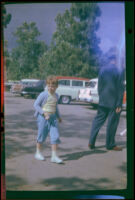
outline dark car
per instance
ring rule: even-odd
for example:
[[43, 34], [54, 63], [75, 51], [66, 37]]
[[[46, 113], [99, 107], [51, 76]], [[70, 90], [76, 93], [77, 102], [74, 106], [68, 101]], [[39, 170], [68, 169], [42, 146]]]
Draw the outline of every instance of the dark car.
[[6, 91], [10, 91], [11, 87], [14, 87], [12, 86], [20, 83], [20, 81], [8, 81], [4, 83], [5, 89]]
[[45, 84], [45, 80], [39, 80], [38, 82], [31, 86], [26, 86], [26, 87], [22, 89], [21, 94], [21, 96], [25, 96], [23, 97], [28, 96], [29, 96], [33, 98], [36, 98], [39, 94], [40, 93], [43, 91], [44, 91], [46, 83]]

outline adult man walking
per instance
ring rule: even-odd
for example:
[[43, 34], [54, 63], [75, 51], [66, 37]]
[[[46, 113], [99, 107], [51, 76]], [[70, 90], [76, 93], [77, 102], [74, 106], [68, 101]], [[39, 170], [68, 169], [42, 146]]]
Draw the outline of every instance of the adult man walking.
[[115, 142], [115, 138], [117, 127], [119, 122], [122, 104], [124, 91], [124, 71], [122, 71], [116, 67], [116, 58], [113, 54], [109, 59], [110, 60], [110, 64], [100, 69], [98, 79], [98, 84], [99, 104], [97, 114], [94, 120], [93, 121], [90, 136], [89, 143], [88, 145], [90, 149], [94, 149], [97, 135], [102, 125], [103, 125], [107, 118], [108, 118], [108, 120], [106, 132], [106, 148], [109, 150], [114, 150], [118, 151], [122, 150], [122, 148], [117, 146]]

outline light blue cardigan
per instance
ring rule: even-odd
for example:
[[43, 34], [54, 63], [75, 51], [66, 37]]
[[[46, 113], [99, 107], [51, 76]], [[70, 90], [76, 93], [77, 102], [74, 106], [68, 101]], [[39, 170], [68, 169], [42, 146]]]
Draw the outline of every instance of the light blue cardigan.
[[[48, 95], [48, 91], [44, 91], [42, 92], [41, 92], [34, 103], [34, 107], [36, 111], [35, 110], [34, 116], [37, 117], [39, 113], [40, 114], [43, 115], [44, 112], [42, 108], [43, 106], [47, 101]], [[59, 98], [57, 93], [55, 93], [57, 98], [56, 110], [56, 114], [57, 118], [60, 118], [60, 115], [58, 107], [58, 100]]]

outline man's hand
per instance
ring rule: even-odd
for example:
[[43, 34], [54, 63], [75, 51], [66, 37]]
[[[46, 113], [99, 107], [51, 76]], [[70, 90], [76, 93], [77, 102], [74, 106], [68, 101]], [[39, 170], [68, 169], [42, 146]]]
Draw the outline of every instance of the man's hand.
[[117, 107], [116, 109], [116, 113], [119, 113], [121, 111], [121, 107]]

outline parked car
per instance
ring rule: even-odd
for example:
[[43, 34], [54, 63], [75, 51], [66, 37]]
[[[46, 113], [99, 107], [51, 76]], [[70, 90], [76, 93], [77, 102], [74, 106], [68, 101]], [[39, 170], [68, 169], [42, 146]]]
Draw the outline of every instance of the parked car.
[[21, 83], [19, 82], [21, 81], [14, 80], [10, 80], [4, 83], [5, 89], [6, 91], [10, 91], [10, 90], [12, 86], [12, 85], [17, 84]]
[[92, 102], [90, 102], [93, 107], [96, 108], [97, 108], [97, 106], [99, 102], [98, 88], [98, 79], [93, 79], [92, 78], [91, 83], [93, 83], [93, 86], [90, 91], [91, 101]]
[[[89, 82], [90, 79], [84, 78], [75, 77], [65, 76], [59, 76], [57, 77], [59, 86], [56, 91], [56, 92], [59, 96], [60, 97], [59, 99], [59, 103], [64, 104], [69, 104], [71, 101], [79, 99], [78, 98], [78, 93], [81, 88], [85, 88]], [[47, 90], [47, 87], [46, 88]]]
[[[96, 78], [94, 79], [92, 79], [90, 80], [88, 86], [87, 84], [87, 88], [80, 89], [79, 92], [78, 97], [79, 101], [91, 103], [92, 102], [92, 98], [91, 94], [92, 90], [94, 93], [94, 91], [97, 92], [98, 79]], [[97, 101], [98, 103], [98, 98]]]
[[23, 79], [17, 84], [13, 84], [10, 89], [10, 92], [14, 94], [20, 94], [21, 96], [21, 92], [23, 88], [29, 85], [30, 86], [31, 86], [40, 80], [34, 79]]
[[[89, 87], [85, 89], [81, 89], [79, 93], [79, 99], [80, 101], [89, 102], [92, 106], [96, 108], [97, 107], [99, 102], [98, 87], [98, 80], [97, 78], [95, 79], [91, 79], [89, 85]], [[126, 80], [125, 82], [125, 89], [123, 98], [123, 102], [122, 109], [125, 110], [126, 108]]]
[[32, 98], [36, 98], [43, 90], [44, 92], [45, 87], [46, 83], [45, 85], [45, 80], [39, 80], [39, 81], [30, 86], [29, 85], [24, 87], [21, 91], [21, 96], [25, 96], [23, 97], [27, 96], [31, 96]]

